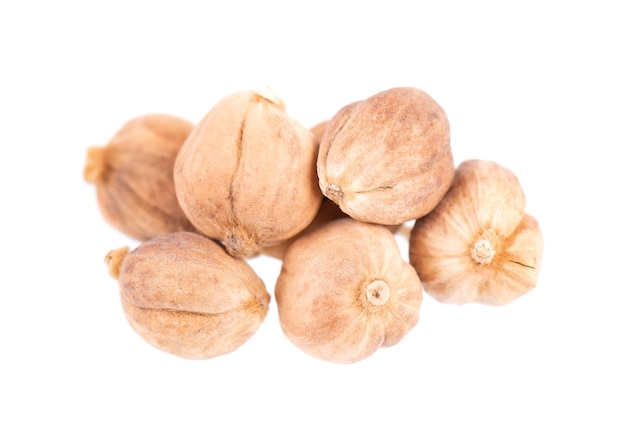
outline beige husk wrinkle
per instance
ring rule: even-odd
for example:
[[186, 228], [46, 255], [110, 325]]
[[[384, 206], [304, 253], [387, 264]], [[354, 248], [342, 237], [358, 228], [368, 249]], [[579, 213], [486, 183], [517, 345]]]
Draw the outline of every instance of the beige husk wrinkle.
[[226, 205], [229, 206], [230, 218], [229, 228], [227, 228], [224, 240], [226, 246], [229, 253], [242, 253], [242, 255], [249, 255], [257, 251], [258, 245], [254, 238], [246, 228], [242, 226], [236, 216], [236, 212], [233, 206], [236, 197], [234, 193], [235, 190], [233, 185], [237, 174], [241, 169], [240, 165], [242, 152], [242, 147], [245, 131], [246, 119], [249, 109], [244, 112], [238, 137], [235, 144], [236, 148], [234, 171], [230, 179], [227, 201]]

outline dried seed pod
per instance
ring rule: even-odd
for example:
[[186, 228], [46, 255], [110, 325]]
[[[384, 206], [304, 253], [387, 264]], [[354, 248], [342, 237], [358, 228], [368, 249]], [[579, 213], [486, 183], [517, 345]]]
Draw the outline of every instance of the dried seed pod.
[[230, 95], [218, 102], [205, 116], [182, 146], [176, 161], [174, 175], [177, 196], [184, 211], [198, 231], [212, 238], [223, 241], [229, 253], [235, 256], [249, 256], [264, 246], [278, 243], [293, 236], [305, 228], [313, 219], [323, 197], [318, 186], [315, 166], [317, 147], [311, 132], [286, 114], [284, 103], [269, 92], [241, 91]]
[[193, 128], [193, 124], [186, 120], [173, 116], [161, 114], [155, 114], [135, 118], [127, 122], [113, 137], [106, 146], [95, 146], [88, 149], [84, 173], [84, 180], [95, 185], [99, 207], [106, 221], [121, 232], [140, 241], [144, 241], [158, 235], [178, 231], [192, 231], [193, 227], [179, 206], [174, 189], [173, 174], [174, 161], [181, 145]]
[[367, 99], [347, 105], [332, 118], [321, 139], [317, 165], [320, 188], [325, 195], [340, 205], [342, 210], [357, 220], [374, 223], [395, 225], [418, 218], [431, 211], [444, 195], [453, 178], [454, 166], [450, 145], [450, 133], [448, 120], [444, 110], [425, 92], [416, 88], [398, 87], [374, 95]]
[[353, 363], [364, 359], [382, 347], [389, 347], [399, 342], [418, 322], [422, 299], [422, 289], [419, 277], [412, 266], [403, 260], [393, 234], [383, 226], [360, 222], [347, 218], [333, 221], [296, 240], [288, 249], [283, 260], [283, 266], [275, 286], [275, 295], [281, 327], [288, 339], [307, 354], [320, 359], [337, 363]]
[[437, 207], [428, 215], [416, 221], [410, 237], [410, 261], [420, 275], [425, 291], [441, 302], [460, 304], [474, 302], [492, 305], [505, 305], [536, 287], [543, 248], [542, 235], [537, 221], [525, 212], [525, 197], [518, 179], [511, 171], [492, 161], [468, 160], [459, 165], [449, 191]]
[[164, 351], [184, 358], [195, 359], [207, 359], [231, 352], [248, 340], [257, 330], [267, 314], [270, 297], [262, 281], [245, 261], [228, 255], [221, 245], [196, 233], [186, 232], [177, 232], [159, 236], [143, 243], [131, 252], [126, 247], [110, 251], [106, 257], [110, 273], [119, 283], [123, 309], [132, 328], [147, 342]]

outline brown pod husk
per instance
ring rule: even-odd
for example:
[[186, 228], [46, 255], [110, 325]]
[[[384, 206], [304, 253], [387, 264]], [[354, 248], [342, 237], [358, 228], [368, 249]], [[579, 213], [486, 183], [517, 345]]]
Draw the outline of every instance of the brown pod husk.
[[288, 339], [304, 352], [316, 358], [336, 363], [354, 363], [367, 358], [380, 348], [397, 344], [418, 322], [422, 299], [422, 289], [419, 277], [412, 266], [403, 260], [393, 234], [383, 226], [355, 221], [349, 217], [333, 221], [296, 240], [286, 251], [281, 272], [275, 286], [275, 295], [281, 327]]
[[451, 183], [455, 171], [450, 145], [450, 132], [448, 120], [443, 108], [421, 89], [407, 87], [397, 87], [378, 93], [364, 100], [346, 105], [331, 120], [321, 138], [317, 166], [320, 187], [325, 196], [338, 203], [344, 212], [360, 221], [391, 225], [395, 225], [419, 218], [431, 211], [441, 199]]
[[193, 124], [181, 118], [163, 114], [153, 114], [135, 118], [127, 122], [112, 138], [105, 146], [95, 146], [88, 149], [86, 161], [83, 172], [85, 180], [95, 186], [99, 208], [105, 220], [119, 231], [139, 241], [144, 241], [158, 235], [179, 231], [193, 231], [193, 227], [178, 204], [173, 181], [173, 169], [175, 160], [181, 145], [193, 128]]
[[321, 203], [322, 195], [317, 183], [316, 166], [317, 147], [311, 132], [286, 114], [284, 103], [269, 92], [241, 91], [225, 97], [208, 112], [182, 146], [176, 161], [174, 176], [177, 196], [184, 211], [198, 231], [212, 238], [223, 241], [229, 253], [235, 256], [250, 256], [264, 246], [276, 244], [297, 234], [312, 221]]
[[232, 352], [243, 344], [257, 331], [267, 314], [270, 296], [261, 280], [244, 260], [229, 256], [221, 245], [197, 233], [185, 232], [177, 232], [156, 237], [143, 243], [131, 252], [126, 247], [108, 252], [106, 259], [111, 275], [119, 282], [122, 304], [127, 319], [132, 327], [144, 340], [161, 350], [187, 359], [206, 359]]
[[410, 237], [410, 261], [420, 275], [425, 291], [443, 303], [462, 304], [474, 302], [491, 305], [505, 305], [536, 287], [543, 248], [542, 235], [537, 221], [525, 212], [525, 196], [518, 179], [511, 171], [492, 161], [468, 160], [459, 165], [449, 191], [437, 207], [428, 215], [416, 221]]

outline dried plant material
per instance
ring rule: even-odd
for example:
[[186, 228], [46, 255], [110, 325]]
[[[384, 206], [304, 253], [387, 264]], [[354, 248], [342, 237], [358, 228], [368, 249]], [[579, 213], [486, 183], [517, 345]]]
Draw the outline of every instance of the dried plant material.
[[193, 128], [193, 124], [183, 119], [168, 115], [157, 114], [138, 117], [127, 122], [113, 137], [106, 146], [95, 146], [88, 149], [86, 161], [83, 172], [85, 181], [93, 184], [96, 189], [98, 205], [106, 221], [118, 230], [131, 237], [141, 241], [147, 240], [155, 236], [177, 231], [192, 231], [193, 227], [179, 206], [174, 189], [173, 174], [174, 161], [182, 144]]
[[378, 93], [365, 100], [346, 105], [331, 119], [321, 139], [317, 165], [319, 184], [324, 195], [336, 202], [346, 214], [360, 221], [392, 225], [400, 224], [421, 217], [431, 211], [444, 195], [452, 180], [454, 173], [454, 165], [450, 145], [450, 132], [448, 120], [444, 110], [425, 92], [416, 88], [400, 87]]
[[177, 232], [152, 238], [129, 252], [127, 247], [110, 251], [105, 258], [111, 274], [119, 283], [123, 308], [130, 325], [144, 340], [163, 351], [188, 359], [207, 359], [234, 351], [251, 337], [257, 330], [267, 314], [270, 297], [262, 281], [244, 260], [230, 257], [221, 245], [196, 233], [186, 232]]
[[321, 203], [322, 195], [317, 183], [316, 168], [317, 147], [312, 133], [289, 116], [282, 101], [269, 92], [239, 91], [226, 97], [216, 104], [199, 123], [181, 148], [175, 165], [174, 176], [177, 195], [183, 210], [200, 233], [223, 242], [231, 255], [242, 257], [251, 255], [264, 246], [276, 244], [299, 233], [312, 221]]
[[333, 221], [296, 240], [285, 253], [282, 269], [275, 287], [275, 294], [281, 327], [288, 339], [307, 354], [326, 361], [338, 363], [352, 363], [365, 359], [380, 348], [397, 344], [418, 322], [422, 299], [422, 289], [419, 277], [412, 266], [403, 260], [393, 234], [383, 226], [355, 221], [349, 217]]
[[420, 275], [425, 291], [441, 302], [460, 304], [474, 302], [492, 305], [505, 305], [536, 287], [543, 248], [542, 235], [537, 221], [525, 212], [525, 197], [517, 177], [509, 170], [494, 162], [478, 160], [468, 160], [459, 165], [449, 191], [437, 207], [428, 215], [416, 221], [410, 237], [410, 261]]

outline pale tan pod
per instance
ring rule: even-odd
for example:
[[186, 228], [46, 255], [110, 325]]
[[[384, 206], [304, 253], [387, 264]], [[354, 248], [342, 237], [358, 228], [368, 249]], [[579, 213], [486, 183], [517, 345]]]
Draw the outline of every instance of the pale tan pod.
[[410, 87], [397, 87], [376, 94], [364, 100], [346, 105], [330, 121], [321, 139], [317, 167], [320, 188], [325, 195], [340, 205], [342, 210], [357, 220], [382, 224], [397, 225], [423, 216], [433, 209], [446, 192], [453, 178], [454, 166], [450, 145], [450, 129], [446, 114], [442, 107], [424, 91]]
[[436, 208], [428, 215], [416, 221], [410, 237], [410, 261], [419, 274], [426, 292], [441, 302], [459, 304], [474, 302], [492, 305], [505, 305], [536, 287], [543, 246], [542, 235], [537, 221], [525, 212], [525, 197], [518, 179], [511, 171], [492, 161], [468, 160], [459, 165], [449, 191]]
[[231, 352], [243, 344], [257, 331], [267, 314], [270, 297], [262, 281], [244, 260], [230, 256], [221, 245], [197, 233], [185, 232], [176, 232], [156, 237], [143, 243], [130, 252], [125, 248], [110, 251], [106, 258], [111, 275], [118, 281], [124, 312], [131, 326], [144, 340], [161, 350], [187, 359], [207, 359]]
[[99, 208], [105, 220], [122, 233], [141, 241], [147, 240], [155, 236], [177, 231], [193, 231], [193, 227], [180, 207], [175, 192], [173, 177], [174, 163], [180, 147], [195, 126], [185, 119], [165, 114], [152, 114], [131, 119], [103, 146], [93, 146], [88, 149], [84, 170], [84, 179], [95, 186]]
[[304, 352], [316, 358], [335, 363], [354, 363], [367, 358], [380, 348], [397, 344], [418, 322], [422, 299], [422, 287], [418, 276], [413, 267], [403, 260], [393, 234], [383, 226], [355, 221], [349, 217], [332, 221], [296, 240], [286, 251], [282, 268], [275, 286], [275, 295], [281, 327], [287, 338]]
[[243, 257], [251, 255], [264, 246], [275, 244], [300, 232], [312, 221], [321, 202], [322, 194], [317, 184], [316, 165], [317, 147], [312, 132], [301, 125], [286, 113], [284, 103], [271, 93], [250, 90], [233, 93], [219, 101], [205, 116], [182, 146], [175, 164], [174, 177], [177, 196], [184, 211], [197, 230], [207, 236], [223, 241], [230, 254]]

